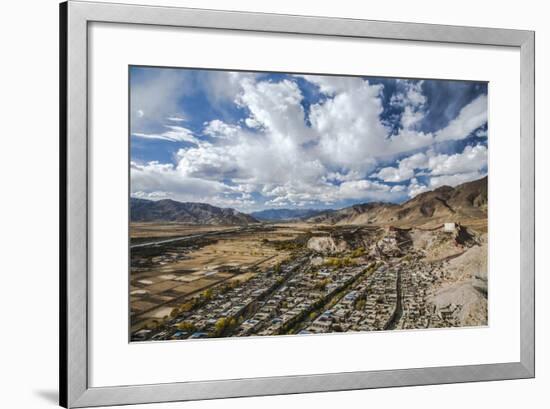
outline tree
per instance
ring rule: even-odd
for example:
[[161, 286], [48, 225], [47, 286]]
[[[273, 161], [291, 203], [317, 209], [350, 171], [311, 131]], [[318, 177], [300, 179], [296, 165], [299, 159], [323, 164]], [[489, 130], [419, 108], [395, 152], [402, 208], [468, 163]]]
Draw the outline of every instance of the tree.
[[211, 299], [213, 295], [213, 292], [211, 288], [204, 290], [201, 294], [202, 297], [207, 300]]
[[195, 301], [193, 300], [191, 301], [189, 301], [183, 304], [181, 304], [179, 308], [181, 312], [185, 312], [189, 311], [194, 308]]
[[218, 319], [216, 323], [215, 324], [215, 334], [217, 335], [221, 335], [225, 329], [227, 324], [226, 319], [226, 318], [221, 317], [223, 318]]
[[190, 322], [184, 321], [180, 323], [177, 326], [178, 329], [185, 332], [195, 332], [196, 330], [196, 328], [194, 324]]
[[320, 290], [324, 290], [328, 284], [330, 279], [326, 278], [322, 280], [321, 280], [315, 284], [316, 289]]
[[219, 336], [221, 335], [229, 329], [230, 329], [234, 328], [237, 324], [237, 320], [235, 318], [231, 318], [221, 317], [215, 324], [215, 328], [214, 332], [215, 336]]

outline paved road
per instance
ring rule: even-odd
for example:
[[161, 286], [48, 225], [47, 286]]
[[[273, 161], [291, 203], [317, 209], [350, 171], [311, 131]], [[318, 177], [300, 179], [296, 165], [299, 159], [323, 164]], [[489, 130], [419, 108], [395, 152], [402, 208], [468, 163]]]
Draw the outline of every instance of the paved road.
[[236, 233], [237, 232], [244, 231], [249, 228], [248, 226], [246, 227], [241, 227], [233, 229], [218, 231], [214, 231], [194, 234], [158, 240], [130, 245], [130, 249], [156, 245], [169, 243], [172, 242], [183, 241], [188, 240], [205, 237]]
[[395, 310], [390, 319], [386, 324], [384, 328], [386, 330], [392, 330], [396, 328], [403, 315], [402, 302], [402, 298], [401, 275], [401, 270], [402, 269], [398, 268], [396, 274], [397, 274], [396, 287], [396, 305]]

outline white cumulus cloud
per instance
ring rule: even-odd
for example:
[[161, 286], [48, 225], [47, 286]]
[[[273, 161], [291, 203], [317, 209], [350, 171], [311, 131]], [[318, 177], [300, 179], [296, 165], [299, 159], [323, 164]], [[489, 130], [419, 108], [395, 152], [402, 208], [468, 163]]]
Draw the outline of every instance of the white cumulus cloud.
[[[240, 209], [252, 208], [265, 205], [254, 201], [254, 196], [262, 196], [266, 206], [313, 206], [320, 203], [331, 204], [345, 201], [402, 200], [443, 184], [457, 184], [482, 175], [487, 163], [487, 148], [481, 144], [450, 155], [436, 153], [432, 146], [440, 142], [463, 139], [487, 123], [487, 98], [483, 94], [461, 109], [458, 115], [444, 128], [433, 132], [422, 132], [418, 126], [426, 116], [427, 98], [422, 92], [422, 81], [400, 81], [389, 103], [403, 111], [398, 118], [399, 129], [394, 133], [381, 118], [384, 108], [382, 101], [383, 86], [358, 77], [299, 76], [314, 86], [322, 97], [306, 105], [297, 78], [290, 76], [277, 81], [257, 75], [234, 73], [215, 73], [204, 80], [212, 101], [235, 104], [244, 115], [240, 120], [232, 122], [218, 118], [209, 119], [197, 133], [172, 123], [187, 122], [186, 117], [168, 103], [161, 117], [173, 124], [165, 124], [163, 132], [132, 132], [134, 137], [192, 143], [176, 151], [174, 164], [150, 163], [132, 165], [132, 192], [135, 196], [158, 198], [168, 195], [179, 200], [202, 201], [218, 205], [232, 205]], [[379, 169], [379, 162], [391, 163], [392, 158], [402, 158], [392, 165]], [[144, 95], [135, 101], [142, 101], [144, 119], [148, 115]], [[163, 86], [163, 93], [173, 99], [170, 91]]]
[[144, 133], [136, 132], [132, 133], [132, 136], [140, 138], [149, 139], [156, 139], [169, 141], [176, 142], [189, 142], [195, 144], [200, 144], [199, 140], [193, 135], [193, 132], [186, 128], [180, 126], [164, 125], [168, 130], [164, 132], [160, 133]]
[[461, 109], [457, 117], [451, 121], [446, 127], [436, 133], [435, 137], [437, 141], [454, 140], [464, 139], [477, 129], [487, 123], [488, 117], [488, 103], [486, 95], [481, 95]]

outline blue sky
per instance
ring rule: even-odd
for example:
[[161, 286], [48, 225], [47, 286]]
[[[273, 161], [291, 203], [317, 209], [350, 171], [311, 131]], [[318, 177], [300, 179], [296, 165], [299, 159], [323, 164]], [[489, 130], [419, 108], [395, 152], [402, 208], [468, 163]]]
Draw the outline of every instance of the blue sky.
[[445, 185], [453, 186], [485, 176], [487, 172], [487, 83], [481, 82], [263, 73], [171, 68], [130, 67], [130, 120], [131, 196], [155, 200], [169, 198], [180, 201], [204, 202], [247, 212], [269, 208], [340, 208], [353, 204], [374, 201], [402, 202], [420, 193]]

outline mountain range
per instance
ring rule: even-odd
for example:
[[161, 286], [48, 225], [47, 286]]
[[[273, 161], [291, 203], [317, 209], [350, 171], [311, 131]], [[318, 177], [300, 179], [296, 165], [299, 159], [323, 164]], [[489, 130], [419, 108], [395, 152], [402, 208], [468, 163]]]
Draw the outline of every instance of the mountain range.
[[487, 176], [480, 179], [453, 187], [447, 186], [442, 186], [432, 191], [424, 192], [401, 204], [375, 202], [354, 205], [343, 209], [326, 211], [307, 219], [308, 222], [315, 223], [340, 224], [387, 224], [410, 225], [420, 225], [428, 223], [457, 222], [468, 220], [480, 219], [487, 220]]
[[180, 202], [169, 199], [154, 201], [136, 198], [130, 198], [130, 217], [132, 222], [150, 222], [154, 221], [175, 222], [206, 225], [246, 225], [260, 222], [251, 216], [230, 208], [222, 208], [203, 203]]
[[404, 225], [421, 225], [429, 223], [457, 222], [476, 220], [487, 221], [487, 176], [480, 179], [453, 187], [443, 186], [432, 191], [424, 192], [401, 204], [378, 202], [359, 204], [336, 210], [292, 209], [270, 209], [246, 214], [230, 208], [222, 208], [203, 203], [179, 202], [169, 199], [154, 201], [136, 198], [130, 200], [131, 222], [147, 222], [158, 221], [208, 225], [247, 225], [263, 221], [303, 220], [310, 223], [337, 224], [381, 224]]

